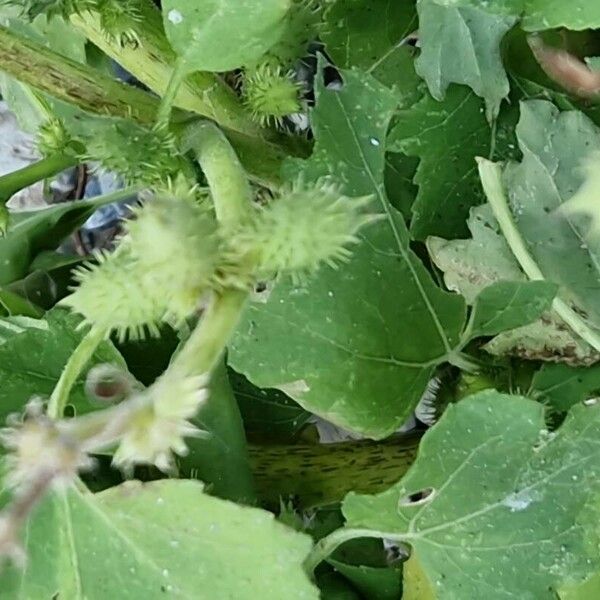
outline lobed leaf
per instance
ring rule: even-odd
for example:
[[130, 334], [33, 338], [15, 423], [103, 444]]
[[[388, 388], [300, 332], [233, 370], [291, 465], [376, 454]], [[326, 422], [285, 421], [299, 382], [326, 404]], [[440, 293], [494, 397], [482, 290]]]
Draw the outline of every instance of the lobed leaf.
[[374, 438], [384, 437], [399, 427], [408, 417], [424, 391], [436, 365], [445, 361], [457, 346], [465, 318], [465, 305], [461, 298], [438, 289], [423, 265], [409, 247], [408, 233], [401, 214], [390, 205], [385, 193], [383, 178], [386, 131], [397, 104], [396, 95], [363, 71], [343, 71], [344, 87], [340, 91], [328, 89], [319, 81], [317, 88], [317, 106], [311, 117], [317, 143], [312, 157], [305, 162], [290, 163], [288, 170], [290, 178], [303, 177], [311, 182], [332, 174], [347, 196], [374, 196], [368, 211], [382, 215], [380, 220], [364, 229], [359, 235], [361, 240], [348, 264], [337, 270], [325, 266], [311, 279], [298, 286], [286, 279], [279, 280], [264, 302], [250, 305], [230, 346], [229, 363], [258, 386], [281, 389], [305, 408], [341, 426]]
[[184, 62], [188, 71], [229, 71], [253, 62], [266, 52], [281, 36], [287, 24], [286, 17], [291, 5], [291, 0], [204, 0], [200, 3], [196, 0], [165, 0], [162, 4], [163, 17], [166, 34], [173, 48]]
[[104, 600], [111, 597], [125, 600], [174, 598], [224, 600], [228, 598], [279, 600], [283, 598], [302, 600], [317, 599], [319, 594], [303, 572], [301, 565], [311, 546], [310, 538], [281, 525], [267, 512], [217, 499], [203, 493], [201, 483], [189, 481], [164, 480], [145, 484], [135, 481], [128, 482], [95, 495], [75, 487], [48, 496], [27, 524], [26, 549], [30, 557], [25, 578], [19, 569], [12, 568], [0, 574], [0, 595], [7, 600], [26, 598], [68, 598], [72, 600]]
[[543, 406], [529, 400], [487, 390], [449, 408], [439, 422], [424, 437], [417, 460], [407, 475], [390, 490], [374, 496], [349, 494], [342, 505], [348, 527], [378, 531], [382, 537], [389, 537], [409, 543], [427, 581], [440, 597], [459, 600], [466, 598], [556, 598], [556, 589], [566, 581], [579, 581], [598, 569], [599, 557], [590, 543], [588, 503], [596, 500], [598, 491], [600, 447], [597, 442], [600, 431], [600, 405], [575, 407], [567, 420], [555, 434], [546, 431]]

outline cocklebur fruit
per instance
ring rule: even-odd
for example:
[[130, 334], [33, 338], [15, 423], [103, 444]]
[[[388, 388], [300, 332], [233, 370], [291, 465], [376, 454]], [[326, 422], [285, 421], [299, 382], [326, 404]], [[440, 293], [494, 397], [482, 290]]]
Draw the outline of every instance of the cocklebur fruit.
[[251, 220], [230, 235], [227, 241], [227, 256], [231, 264], [245, 266], [246, 270], [253, 273], [255, 280], [268, 278], [278, 273], [289, 273], [297, 276], [314, 272], [323, 262], [335, 268], [336, 263], [347, 260], [351, 254], [348, 246], [358, 241], [356, 234], [360, 228], [378, 217], [363, 211], [371, 198], [350, 198], [343, 195], [335, 185], [320, 180], [315, 185], [299, 182], [266, 205], [256, 209]]
[[178, 198], [165, 194], [158, 194], [138, 211], [135, 218], [127, 223], [127, 243], [139, 264], [139, 269], [145, 287], [159, 289], [165, 299], [168, 319], [176, 324], [189, 316], [197, 310], [204, 295], [213, 288], [214, 278], [220, 259], [220, 243], [214, 216], [191, 199]]
[[78, 14], [96, 8], [97, 0], [4, 0], [0, 5], [13, 6], [21, 9], [21, 14], [32, 21], [40, 15], [45, 14], [48, 18], [61, 17], [66, 20], [73, 14]]
[[263, 126], [272, 125], [282, 126], [284, 117], [301, 111], [300, 95], [302, 86], [294, 80], [292, 71], [286, 71], [280, 66], [273, 66], [266, 63], [246, 72], [244, 76], [243, 93], [244, 100], [254, 119]]
[[37, 131], [37, 145], [39, 150], [43, 155], [48, 156], [59, 153], [63, 153], [67, 152], [72, 141], [71, 137], [67, 131], [63, 122], [57, 118], [51, 118], [42, 124]]
[[110, 127], [103, 127], [96, 136], [92, 136], [87, 146], [87, 154], [83, 158], [87, 161], [97, 161], [103, 169], [117, 173], [123, 178], [126, 183], [145, 183], [151, 185], [158, 185], [165, 182], [181, 169], [181, 161], [175, 145], [175, 140], [168, 130], [162, 128], [145, 129], [135, 124], [123, 121], [115, 123]]
[[111, 40], [115, 41], [122, 46], [129, 45], [137, 46], [140, 42], [137, 30], [138, 25], [142, 20], [142, 16], [139, 4], [137, 0], [98, 0], [97, 10], [100, 16], [100, 23], [104, 33]]
[[84, 317], [84, 323], [108, 331], [115, 331], [120, 340], [144, 338], [146, 332], [157, 337], [159, 333], [159, 325], [165, 315], [166, 309], [164, 294], [153, 286], [151, 282], [141, 276], [139, 265], [125, 244], [114, 253], [97, 253], [97, 263], [88, 263], [74, 271], [74, 278], [78, 285], [71, 294], [62, 300], [61, 304], [69, 307]]

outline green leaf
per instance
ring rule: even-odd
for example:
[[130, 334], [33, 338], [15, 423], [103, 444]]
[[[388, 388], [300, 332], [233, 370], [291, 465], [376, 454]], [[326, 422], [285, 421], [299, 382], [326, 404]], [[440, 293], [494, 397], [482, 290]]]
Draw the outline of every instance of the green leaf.
[[[0, 320], [0, 379], [2, 383], [0, 390], [0, 421], [4, 421], [7, 414], [17, 411], [21, 411], [25, 404], [35, 396], [49, 397], [68, 359], [84, 335], [76, 329], [81, 320], [62, 309], [54, 309], [46, 314], [44, 319], [10, 320]], [[93, 409], [85, 395], [84, 386], [86, 372], [94, 364], [109, 363], [125, 367], [124, 360], [110, 342], [103, 342], [96, 351], [88, 368], [82, 373], [73, 389], [70, 399], [78, 414], [87, 412]]]
[[410, 544], [428, 580], [441, 597], [450, 599], [479, 598], [499, 599], [528, 597], [542, 600], [555, 598], [557, 589], [565, 579], [576, 580], [595, 572], [600, 561], [585, 524], [587, 503], [597, 498], [600, 469], [600, 406], [576, 406], [561, 428], [553, 435], [546, 431], [543, 406], [530, 400], [489, 391], [478, 394], [449, 407], [440, 421], [423, 438], [418, 458], [405, 478], [385, 493], [374, 496], [351, 494], [344, 500], [343, 509], [349, 528], [368, 529]]
[[187, 71], [229, 71], [253, 62], [266, 52], [280, 38], [287, 24], [286, 17], [291, 4], [290, 0], [204, 0], [200, 3], [196, 0], [166, 0], [162, 3], [163, 19], [167, 36], [173, 48], [182, 59]]
[[421, 53], [416, 62], [416, 72], [424, 78], [434, 98], [442, 100], [449, 83], [467, 84], [479, 96], [485, 99], [488, 119], [492, 121], [498, 114], [501, 102], [508, 94], [510, 86], [502, 64], [500, 52], [500, 42], [504, 35], [515, 23], [515, 18], [494, 15], [477, 8], [459, 8], [442, 6], [434, 0], [418, 0], [417, 5], [419, 16], [419, 36]]
[[229, 364], [260, 387], [281, 389], [305, 408], [341, 426], [374, 438], [385, 437], [403, 424], [420, 398], [437, 364], [444, 362], [457, 346], [465, 317], [464, 300], [438, 288], [422, 264], [409, 248], [408, 234], [401, 214], [389, 204], [385, 194], [383, 178], [386, 129], [396, 107], [396, 95], [368, 75], [358, 71], [343, 71], [344, 87], [341, 91], [326, 90], [321, 82], [317, 87], [317, 107], [311, 116], [317, 142], [311, 160], [293, 162], [288, 169], [290, 179], [300, 175], [310, 182], [333, 173], [348, 196], [373, 195], [370, 211], [383, 215], [382, 219], [363, 230], [350, 262], [337, 270], [325, 266], [305, 284], [297, 285], [288, 280], [279, 280], [265, 302], [252, 304], [247, 311], [230, 346]]
[[[600, 240], [596, 235], [595, 206], [581, 206], [581, 201], [591, 201], [588, 192], [593, 191], [597, 181], [594, 170], [586, 180], [586, 161], [600, 151], [600, 131], [584, 114], [574, 111], [560, 113], [551, 103], [542, 101], [521, 102], [521, 118], [517, 127], [517, 135], [523, 156], [522, 163], [508, 165], [503, 176], [509, 199], [509, 207], [517, 229], [525, 242], [529, 252], [546, 279], [560, 285], [560, 296], [577, 306], [595, 323], [600, 327], [600, 295], [598, 291]], [[573, 196], [580, 191], [577, 199]]]
[[411, 234], [417, 239], [424, 239], [429, 235], [438, 235], [446, 237], [463, 237], [467, 231], [465, 224], [470, 207], [483, 203], [485, 198], [478, 180], [475, 156], [488, 156], [492, 151], [504, 158], [514, 151], [512, 128], [516, 119], [513, 110], [506, 110], [500, 117], [495, 132], [491, 129], [484, 115], [483, 103], [468, 88], [461, 86], [450, 86], [443, 100], [439, 103], [428, 94], [410, 108], [399, 111], [389, 135], [388, 142], [390, 150], [421, 158], [414, 180], [419, 186], [417, 198], [412, 208]]
[[129, 482], [95, 495], [73, 488], [48, 496], [27, 524], [26, 548], [29, 558], [25, 578], [20, 570], [12, 568], [0, 574], [0, 595], [7, 600], [64, 598], [72, 600], [105, 600], [112, 597], [127, 600], [175, 598], [194, 599], [201, 598], [253, 600], [258, 597], [273, 600], [289, 599], [306, 600], [318, 598], [318, 592], [303, 572], [301, 564], [312, 544], [309, 538], [279, 524], [272, 515], [259, 509], [244, 507], [206, 495], [198, 482], [180, 480], [164, 480], [145, 484]]
[[530, 282], [499, 282], [485, 288], [477, 297], [474, 304], [470, 325], [468, 330], [471, 338], [494, 335], [498, 333], [528, 324], [539, 318], [550, 309], [558, 288], [555, 284], [542, 281], [534, 281]]
[[421, 92], [421, 83], [414, 70], [412, 54], [414, 50], [406, 42], [408, 36], [417, 30], [418, 24], [415, 6], [412, 1], [383, 0], [333, 0], [325, 14], [325, 30], [322, 37], [328, 52], [338, 68], [359, 68], [368, 73], [387, 86], [395, 86], [402, 105], [409, 106], [419, 99]]
[[563, 27], [573, 30], [591, 29], [600, 27], [600, 6], [596, 0], [574, 0], [570, 2], [564, 2], [564, 0], [496, 0], [492, 1], [486, 0], [435, 0], [439, 4], [455, 7], [464, 6], [472, 6], [496, 14], [522, 16], [522, 26], [525, 30], [534, 31]]
[[281, 391], [274, 389], [262, 389], [255, 386], [243, 376], [230, 369], [229, 374], [229, 379], [243, 418], [245, 429], [249, 436], [253, 438], [286, 441], [298, 434], [312, 415]]
[[562, 413], [567, 411], [573, 406], [590, 398], [600, 392], [600, 366], [596, 365], [591, 367], [571, 367], [567, 365], [551, 364], [545, 364], [533, 377], [528, 395]]
[[[431, 236], [427, 241], [427, 248], [435, 264], [443, 271], [445, 284], [450, 289], [461, 293], [469, 304], [473, 304], [479, 292], [495, 282], [525, 282], [527, 278], [520, 268], [500, 230], [488, 204], [472, 209], [468, 224], [472, 238], [465, 240], [446, 240]], [[534, 323], [501, 333], [483, 347], [494, 355], [513, 355], [534, 360], [550, 360], [578, 364], [586, 364], [596, 362], [600, 355], [571, 331], [554, 311], [549, 311]]]
[[594, 600], [600, 597], [600, 574], [596, 572], [593, 576], [583, 583], [571, 584], [566, 585], [559, 590], [559, 596], [561, 600]]
[[4, 237], [0, 237], [0, 263], [3, 267], [0, 271], [0, 285], [8, 284], [21, 279], [26, 276], [30, 269], [33, 261], [39, 253], [49, 250], [55, 250], [64, 238], [80, 226], [99, 207], [114, 200], [109, 195], [93, 199], [62, 203], [38, 210], [11, 213], [11, 218], [8, 232]]

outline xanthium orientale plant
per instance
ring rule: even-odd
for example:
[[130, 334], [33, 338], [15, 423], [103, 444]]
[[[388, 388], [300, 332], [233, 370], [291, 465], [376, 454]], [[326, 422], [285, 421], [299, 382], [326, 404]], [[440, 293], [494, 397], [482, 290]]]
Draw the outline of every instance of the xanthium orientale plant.
[[[520, 598], [582, 600], [600, 597], [599, 491], [600, 387], [600, 180], [600, 11], [597, 0], [549, 1], [410, 0], [0, 0], [0, 90], [4, 104], [35, 143], [37, 159], [0, 177], [0, 409], [2, 454], [0, 516], [0, 598], [33, 600], [129, 598], [455, 600]], [[38, 189], [48, 200], [67, 172], [77, 179], [66, 200], [17, 210], [13, 197]]]

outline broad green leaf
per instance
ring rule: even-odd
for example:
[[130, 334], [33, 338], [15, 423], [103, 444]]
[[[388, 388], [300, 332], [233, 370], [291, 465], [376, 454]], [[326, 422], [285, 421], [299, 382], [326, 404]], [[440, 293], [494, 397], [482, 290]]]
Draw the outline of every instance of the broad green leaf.
[[29, 557], [26, 573], [12, 568], [0, 574], [0, 596], [7, 600], [62, 598], [72, 600], [104, 600], [111, 598], [126, 600], [177, 598], [193, 600], [260, 599], [316, 600], [319, 594], [303, 572], [301, 565], [311, 546], [310, 538], [278, 524], [271, 514], [255, 508], [244, 507], [204, 494], [200, 483], [184, 480], [164, 480], [150, 483], [128, 482], [95, 495], [72, 487], [47, 497], [26, 526], [26, 547]]
[[545, 427], [544, 408], [536, 402], [491, 391], [478, 394], [449, 407], [440, 421], [423, 438], [418, 457], [408, 474], [392, 488], [376, 496], [349, 494], [342, 505], [348, 528], [369, 529], [409, 544], [437, 596], [453, 600], [472, 598], [506, 599], [511, 598], [554, 599], [559, 586], [566, 580], [577, 581], [596, 571], [600, 562], [595, 546], [589, 543], [586, 519], [589, 502], [597, 500], [600, 478], [600, 406], [576, 406], [558, 432], [549, 434]]
[[600, 27], [600, 4], [595, 0], [573, 0], [569, 2], [561, 0], [435, 0], [439, 4], [453, 7], [470, 6], [477, 7], [494, 14], [522, 16], [522, 27], [527, 30], [534, 31], [563, 27], [573, 30], [591, 29]]
[[546, 279], [560, 285], [560, 295], [583, 311], [596, 326], [600, 326], [600, 293], [598, 283], [600, 268], [600, 240], [596, 235], [595, 206], [580, 205], [582, 200], [590, 201], [589, 186], [594, 187], [597, 177], [592, 170], [588, 181], [585, 167], [589, 158], [600, 152], [600, 130], [582, 113], [574, 111], [560, 113], [551, 103], [543, 101], [521, 102], [521, 118], [517, 127], [517, 135], [523, 156], [522, 162], [509, 164], [505, 171], [504, 182], [508, 195], [510, 209], [517, 228], [533, 258]]
[[341, 426], [374, 438], [384, 437], [402, 425], [420, 398], [437, 364], [444, 362], [457, 346], [465, 317], [465, 305], [461, 298], [438, 289], [422, 264], [409, 248], [409, 238], [401, 214], [389, 204], [385, 194], [383, 178], [386, 129], [396, 107], [395, 94], [361, 71], [343, 71], [344, 86], [341, 91], [325, 89], [321, 82], [317, 87], [317, 106], [311, 117], [317, 143], [312, 157], [306, 161], [296, 161], [289, 166], [289, 177], [315, 181], [326, 175], [334, 179], [348, 196], [373, 195], [371, 210], [383, 218], [361, 231], [361, 243], [354, 247], [351, 261], [336, 270], [325, 267], [302, 285], [284, 279], [278, 281], [265, 303], [253, 303], [248, 309], [230, 346], [229, 360], [232, 367], [260, 387], [281, 389], [305, 408]]
[[[469, 304], [474, 303], [478, 293], [495, 282], [525, 282], [527, 278], [520, 268], [500, 230], [488, 204], [472, 209], [468, 223], [472, 239], [449, 241], [431, 236], [427, 241], [427, 247], [432, 260], [444, 272], [444, 280], [448, 288], [461, 293]], [[514, 355], [529, 359], [558, 361], [576, 364], [586, 364], [596, 362], [600, 355], [570, 330], [554, 311], [549, 311], [534, 323], [501, 333], [483, 347], [493, 355]]]
[[508, 94], [510, 86], [502, 64], [500, 52], [500, 42], [505, 33], [515, 24], [515, 18], [495, 15], [477, 8], [461, 8], [442, 6], [434, 0], [418, 0], [420, 55], [416, 62], [416, 72], [424, 78], [434, 98], [441, 101], [450, 83], [465, 84], [472, 88], [474, 92], [485, 100], [488, 119], [492, 120], [498, 115], [500, 104]]
[[475, 301], [468, 331], [471, 338], [494, 335], [498, 333], [528, 324], [539, 318], [550, 309], [558, 287], [552, 283], [541, 281], [530, 282], [499, 282], [485, 288], [477, 297]]
[[[49, 397], [68, 359], [84, 334], [76, 330], [80, 320], [63, 309], [54, 309], [46, 314], [45, 319], [9, 320], [0, 320], [0, 366], [0, 422], [10, 413], [21, 411], [25, 404], [35, 396]], [[96, 351], [91, 362], [78, 379], [70, 397], [70, 402], [79, 414], [93, 409], [86, 397], [83, 388], [87, 371], [93, 364], [110, 363], [125, 367], [123, 359], [110, 342], [103, 342]]]
[[411, 46], [406, 43], [407, 37], [418, 29], [417, 14], [413, 0], [333, 0], [325, 14], [326, 27], [322, 37], [328, 52], [338, 68], [359, 68], [372, 75], [383, 84], [396, 87], [402, 105], [409, 106], [420, 98], [421, 92], [421, 83], [414, 70]]
[[0, 289], [0, 305], [4, 314], [8, 316], [17, 315], [21, 315], [34, 318], [38, 318], [42, 317], [44, 312], [41, 308], [15, 292], [7, 289]]
[[429, 235], [438, 235], [446, 237], [463, 237], [467, 231], [465, 224], [469, 209], [485, 200], [478, 178], [475, 156], [489, 156], [492, 151], [503, 158], [511, 155], [515, 149], [512, 132], [516, 119], [513, 110], [505, 110], [501, 116], [494, 132], [485, 118], [483, 104], [468, 88], [461, 86], [450, 86], [443, 100], [439, 103], [428, 94], [409, 108], [399, 111], [389, 135], [388, 142], [390, 150], [421, 158], [414, 180], [419, 187], [418, 195], [412, 209], [411, 234], [418, 239], [424, 239]]
[[255, 386], [243, 376], [230, 369], [229, 374], [229, 379], [241, 412], [246, 432], [252, 438], [288, 441], [299, 432], [305, 426], [311, 415], [293, 400], [277, 389], [262, 389]]
[[528, 395], [560, 412], [566, 412], [573, 406], [600, 393], [600, 366], [596, 365], [589, 367], [571, 367], [567, 365], [545, 364], [533, 377]]
[[163, 19], [167, 36], [173, 48], [184, 62], [187, 71], [229, 71], [253, 62], [266, 52], [281, 36], [287, 24], [286, 17], [291, 5], [291, 0], [204, 0], [200, 3], [196, 0], [166, 0], [162, 2]]
[[321, 600], [363, 600], [361, 596], [345, 578], [333, 572], [327, 572], [317, 577], [317, 581], [321, 594]]
[[560, 600], [595, 600], [600, 597], [600, 573], [596, 573], [586, 581], [584, 583], [572, 584], [566, 585], [559, 590], [559, 594]]
[[234, 501], [250, 504], [255, 500], [254, 488], [250, 468], [248, 453], [242, 419], [228, 379], [226, 367], [223, 363], [211, 375], [210, 396], [191, 421], [200, 429], [209, 432], [211, 436], [204, 438], [188, 438], [187, 443], [189, 453], [177, 460], [181, 476], [190, 476], [200, 479], [209, 485], [211, 494]]

